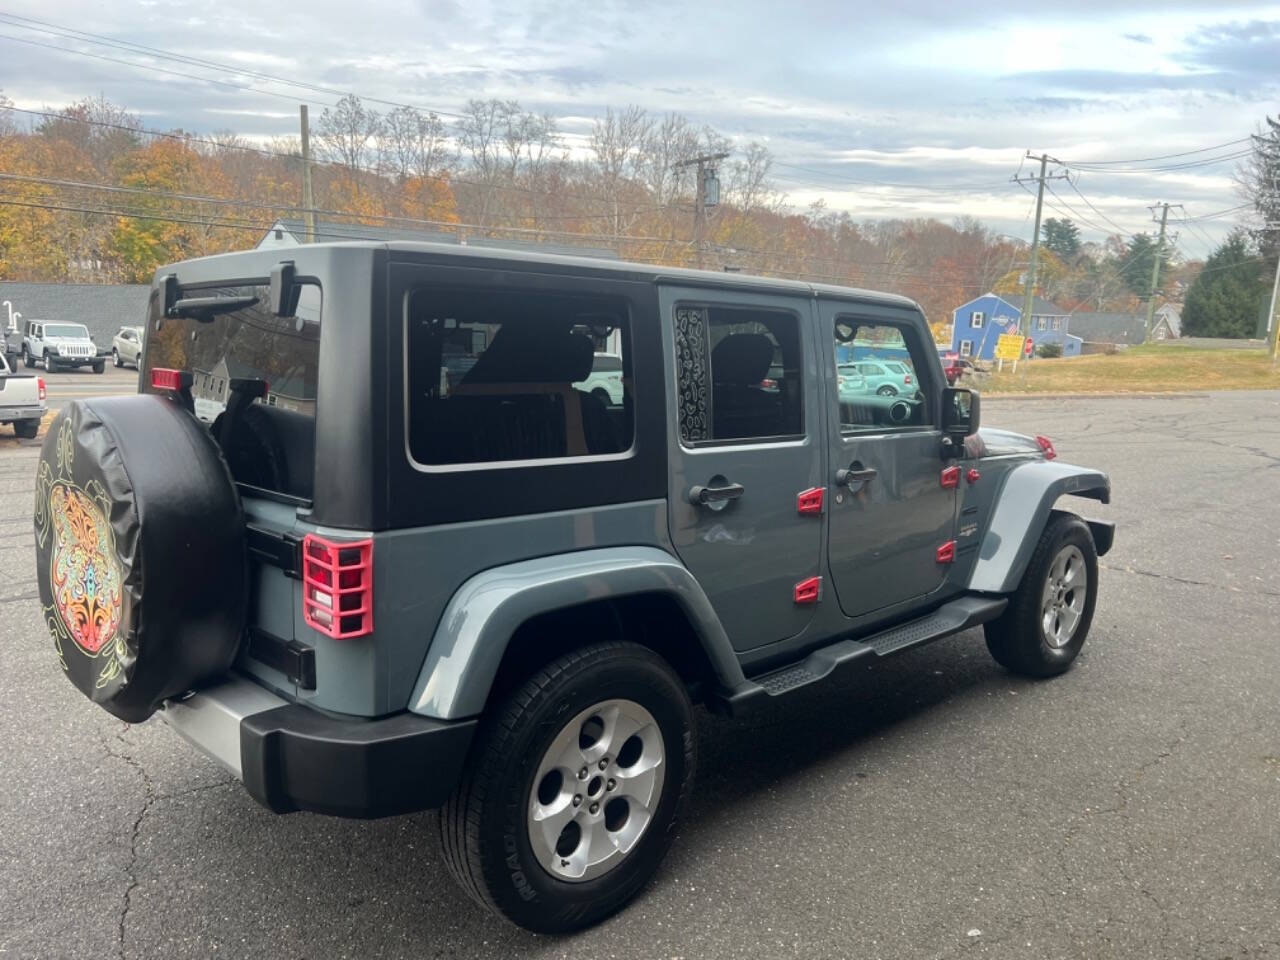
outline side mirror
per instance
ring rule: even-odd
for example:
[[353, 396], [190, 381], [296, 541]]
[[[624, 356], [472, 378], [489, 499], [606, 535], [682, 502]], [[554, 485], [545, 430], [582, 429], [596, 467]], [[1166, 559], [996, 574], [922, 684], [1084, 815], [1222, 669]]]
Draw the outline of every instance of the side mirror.
[[980, 397], [978, 393], [968, 388], [956, 387], [946, 387], [943, 392], [942, 428], [945, 435], [962, 445], [965, 438], [977, 432], [980, 425]]

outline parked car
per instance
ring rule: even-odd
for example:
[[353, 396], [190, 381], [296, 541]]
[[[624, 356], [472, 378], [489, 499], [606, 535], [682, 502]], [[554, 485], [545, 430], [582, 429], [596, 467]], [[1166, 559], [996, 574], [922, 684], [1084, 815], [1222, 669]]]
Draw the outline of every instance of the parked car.
[[574, 384], [575, 388], [595, 396], [607, 406], [621, 407], [624, 402], [623, 366], [621, 356], [597, 352], [593, 357], [591, 372], [585, 379]]
[[864, 360], [855, 362], [854, 366], [864, 379], [867, 391], [884, 396], [911, 395], [915, 393], [910, 368], [902, 362], [886, 360]]
[[856, 364], [849, 363], [837, 365], [837, 390], [841, 400], [846, 400], [867, 393], [867, 384], [864, 376], [860, 373]]
[[[139, 396], [71, 401], [54, 422], [38, 468], [36, 580], [60, 667], [95, 704], [131, 724], [156, 715], [229, 770], [267, 809], [369, 818], [437, 807], [444, 866], [477, 903], [530, 930], [565, 933], [619, 911], [659, 869], [691, 791], [699, 741], [694, 703], [736, 718], [783, 697], [804, 697], [887, 656], [982, 624], [991, 655], [1012, 672], [1043, 678], [1068, 670], [1087, 638], [1098, 594], [1098, 556], [1111, 548], [1114, 526], [1077, 517], [1064, 496], [1110, 500], [1107, 475], [1051, 459], [1049, 442], [995, 431], [982, 443], [978, 394], [947, 386], [922, 312], [904, 298], [836, 287], [546, 255], [395, 242], [322, 244], [212, 256], [160, 268], [151, 295]], [[843, 345], [893, 337], [916, 357], [915, 396], [845, 398], [830, 372]], [[622, 343], [629, 401], [620, 408], [585, 390], [600, 338]], [[442, 384], [446, 345], [465, 342], [471, 361], [453, 384]]]
[[40, 365], [48, 372], [68, 368], [91, 367], [95, 373], [104, 373], [106, 359], [102, 356], [84, 324], [38, 320], [26, 320], [21, 351], [23, 363], [28, 368]]
[[127, 363], [136, 367], [140, 359], [143, 343], [143, 337], [142, 328], [137, 326], [122, 326], [113, 338], [111, 354], [114, 366], [121, 367]]
[[10, 368], [6, 355], [0, 354], [0, 424], [11, 424], [16, 435], [21, 438], [36, 438], [41, 421], [46, 410], [46, 385], [44, 379], [33, 375], [16, 373]]

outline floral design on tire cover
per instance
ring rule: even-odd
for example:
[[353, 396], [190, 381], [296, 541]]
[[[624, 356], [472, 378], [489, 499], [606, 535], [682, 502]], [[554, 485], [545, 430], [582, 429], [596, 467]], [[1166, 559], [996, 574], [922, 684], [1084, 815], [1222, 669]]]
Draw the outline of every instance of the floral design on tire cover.
[[108, 520], [109, 499], [95, 480], [83, 488], [74, 483], [70, 473], [74, 454], [70, 420], [64, 420], [58, 439], [57, 476], [42, 461], [37, 480], [36, 524], [38, 541], [42, 545], [52, 539], [50, 555], [50, 582], [53, 602], [44, 611], [63, 669], [70, 673], [66, 659], [66, 641], [71, 640], [76, 650], [87, 658], [104, 660], [94, 685], [100, 689], [119, 675], [127, 650], [119, 633], [122, 615], [122, 578], [114, 547], [114, 536]]

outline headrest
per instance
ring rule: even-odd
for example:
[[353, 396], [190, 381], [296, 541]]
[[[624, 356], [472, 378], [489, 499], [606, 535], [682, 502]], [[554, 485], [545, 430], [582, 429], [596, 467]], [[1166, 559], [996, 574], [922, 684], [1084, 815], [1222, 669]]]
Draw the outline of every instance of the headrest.
[[714, 382], [738, 385], [757, 385], [766, 377], [774, 356], [774, 344], [767, 335], [751, 333], [741, 333], [728, 335], [712, 350], [711, 367]]
[[530, 327], [517, 324], [505, 324], [462, 381], [465, 385], [509, 383], [572, 383], [584, 380], [591, 374], [594, 357], [594, 345], [587, 335], [566, 331], [548, 331], [537, 326]]

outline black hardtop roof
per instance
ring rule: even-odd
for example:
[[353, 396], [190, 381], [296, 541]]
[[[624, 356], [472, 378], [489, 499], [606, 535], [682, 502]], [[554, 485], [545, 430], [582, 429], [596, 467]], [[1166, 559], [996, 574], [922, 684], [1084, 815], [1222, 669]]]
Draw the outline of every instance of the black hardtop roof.
[[[385, 250], [394, 260], [426, 255], [434, 262], [514, 263], [569, 267], [596, 275], [610, 275], [630, 279], [683, 282], [694, 285], [852, 300], [921, 310], [914, 300], [899, 295], [855, 288], [746, 274], [721, 272], [574, 256], [523, 249], [511, 249], [406, 241], [379, 242], [353, 241], [314, 244], [285, 249], [265, 249], [215, 255], [172, 264], [157, 269], [157, 277], [176, 272], [180, 283], [212, 281], [218, 273], [226, 276], [225, 264], [235, 264], [234, 278], [267, 276], [272, 266], [283, 260], [296, 260], [300, 272], [305, 270], [304, 261], [320, 256], [339, 257], [346, 251]], [[197, 275], [188, 280], [184, 267]]]

